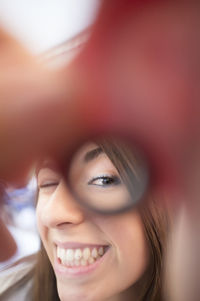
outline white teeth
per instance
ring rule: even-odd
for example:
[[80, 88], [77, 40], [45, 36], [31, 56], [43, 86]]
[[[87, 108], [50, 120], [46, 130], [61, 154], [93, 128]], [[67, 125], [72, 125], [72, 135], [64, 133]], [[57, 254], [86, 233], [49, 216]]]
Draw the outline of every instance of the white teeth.
[[90, 249], [89, 248], [85, 248], [83, 251], [83, 256], [84, 260], [88, 260], [90, 256]]
[[65, 249], [60, 249], [60, 253], [59, 251], [60, 255], [61, 260], [62, 259], [63, 264], [67, 263], [66, 262], [66, 255], [65, 257], [66, 253]]
[[63, 256], [61, 257], [62, 259], [62, 263], [65, 265], [68, 263], [66, 254], [66, 250], [64, 253], [63, 251]]
[[82, 250], [80, 248], [78, 249], [66, 249], [58, 247], [57, 248], [57, 256], [60, 260], [62, 264], [68, 266], [68, 267], [79, 266], [85, 266], [89, 264], [93, 264], [97, 259], [105, 253], [104, 247], [100, 246], [102, 247], [96, 247], [91, 249], [88, 247], [87, 247]]
[[70, 249], [67, 249], [66, 254], [66, 260], [69, 261], [73, 261], [74, 257], [74, 250]]
[[98, 257], [98, 253], [96, 248], [93, 249], [91, 254], [93, 258], [97, 258]]
[[59, 248], [57, 249], [59, 249], [58, 252], [60, 254], [57, 256], [61, 258], [64, 257], [65, 253], [65, 249]]
[[95, 261], [93, 257], [89, 257], [88, 262], [90, 264], [94, 263], [94, 261]]
[[74, 255], [75, 260], [80, 260], [82, 256], [82, 252], [81, 249], [76, 249]]
[[100, 247], [98, 251], [99, 255], [102, 256], [104, 252], [103, 247]]
[[83, 259], [81, 261], [81, 265], [84, 266], [88, 265], [87, 264], [87, 261]]

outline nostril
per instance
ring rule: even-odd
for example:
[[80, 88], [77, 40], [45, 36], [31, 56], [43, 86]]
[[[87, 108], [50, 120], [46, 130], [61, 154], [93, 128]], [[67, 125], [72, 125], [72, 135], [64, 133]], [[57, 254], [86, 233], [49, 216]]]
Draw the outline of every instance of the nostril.
[[63, 228], [67, 226], [69, 227], [71, 225], [76, 225], [81, 224], [84, 220], [84, 215], [82, 213], [74, 212], [70, 212], [64, 213], [63, 211], [63, 216], [61, 217], [57, 220], [57, 224], [56, 226], [60, 228]]

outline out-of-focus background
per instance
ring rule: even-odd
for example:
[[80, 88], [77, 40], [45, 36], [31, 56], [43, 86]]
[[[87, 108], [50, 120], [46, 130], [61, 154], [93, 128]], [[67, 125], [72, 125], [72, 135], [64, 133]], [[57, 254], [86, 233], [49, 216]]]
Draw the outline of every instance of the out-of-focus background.
[[[52, 65], [58, 67], [70, 61], [89, 37], [90, 28], [94, 21], [100, 5], [100, 0], [11, 0], [0, 0], [0, 26], [8, 31], [20, 41], [28, 50], [42, 59]], [[40, 247], [40, 243], [35, 220], [35, 203], [37, 188], [34, 176], [26, 187], [17, 189], [13, 187], [7, 187], [4, 205], [1, 211], [1, 216], [12, 234], [17, 244], [17, 251], [14, 256], [7, 261], [0, 263], [0, 270], [4, 269], [13, 262], [27, 255], [35, 253]]]
[[38, 234], [36, 225], [35, 208], [37, 189], [36, 180], [34, 176], [30, 181], [26, 187], [16, 189], [16, 188], [9, 186], [6, 187], [5, 191], [4, 200], [3, 204], [1, 208], [1, 217], [15, 240], [17, 244], [17, 250], [13, 257], [6, 261], [0, 263], [0, 270], [5, 268], [13, 262], [25, 256], [31, 255], [39, 250], [40, 246], [40, 242]]
[[96, 16], [101, 0], [13, 0], [0, 0], [0, 26], [3, 26], [18, 38], [31, 52], [38, 54], [46, 51], [72, 38], [85, 29], [91, 26]]

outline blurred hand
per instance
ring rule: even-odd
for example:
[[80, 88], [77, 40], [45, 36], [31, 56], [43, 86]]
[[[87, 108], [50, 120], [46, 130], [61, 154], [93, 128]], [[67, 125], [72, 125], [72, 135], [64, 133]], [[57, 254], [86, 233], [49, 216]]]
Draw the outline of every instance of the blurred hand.
[[181, 187], [187, 173], [187, 157], [193, 157], [194, 144], [199, 134], [199, 110], [197, 76], [200, 43], [198, 32], [200, 19], [195, 4], [176, 3], [166, 4], [147, 4], [146, 1], [103, 1], [99, 17], [93, 29], [92, 37], [78, 58], [61, 71], [53, 72], [40, 64], [16, 41], [1, 30], [0, 59], [1, 74], [0, 79], [0, 135], [1, 147], [0, 172], [3, 178], [20, 178], [20, 173], [24, 174], [30, 165], [32, 158], [39, 154], [55, 149], [65, 149], [66, 153], [70, 147], [78, 141], [80, 137], [86, 137], [102, 131], [128, 133], [131, 139], [138, 141], [146, 152], [153, 166], [157, 184], [172, 186], [177, 184]]
[[9, 259], [16, 253], [17, 249], [17, 245], [14, 239], [9, 231], [5, 225], [0, 216], [0, 243], [1, 247], [0, 252], [0, 263], [5, 261]]
[[73, 141], [73, 135], [75, 138], [74, 132], [79, 131], [77, 120], [78, 121], [76, 101], [72, 101], [68, 91], [69, 84], [62, 74], [59, 75], [58, 72], [48, 70], [47, 67], [38, 62], [36, 58], [32, 56], [12, 37], [2, 30], [0, 30], [0, 68], [1, 72], [0, 77], [0, 143], [1, 147], [0, 164], [0, 178], [22, 184], [26, 177], [32, 163], [34, 159], [44, 153], [52, 151], [59, 147], [59, 143], [70, 145], [70, 141]]
[[[117, 131], [127, 133], [142, 145], [150, 159], [154, 169], [157, 184], [169, 186], [182, 187], [188, 172], [189, 158], [199, 155], [196, 151], [200, 128], [199, 75], [199, 61], [200, 46], [199, 27], [200, 23], [199, 12], [199, 5], [194, 2], [165, 2], [161, 4], [156, 1], [130, 1], [112, 0], [103, 2], [101, 12], [94, 28], [92, 37], [82, 53], [74, 64], [79, 72], [79, 76], [84, 79], [85, 93], [84, 105], [86, 118], [85, 122], [91, 130], [100, 129], [104, 131]], [[90, 107], [90, 119], [87, 115]]]

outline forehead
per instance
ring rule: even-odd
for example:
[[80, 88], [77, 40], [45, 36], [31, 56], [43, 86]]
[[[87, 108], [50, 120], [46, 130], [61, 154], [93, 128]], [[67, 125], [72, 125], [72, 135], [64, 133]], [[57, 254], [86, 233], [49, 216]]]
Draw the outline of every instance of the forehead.
[[71, 163], [75, 163], [86, 164], [92, 161], [97, 158], [104, 153], [101, 147], [97, 144], [92, 142], [90, 142], [83, 144], [74, 154], [74, 155]]

